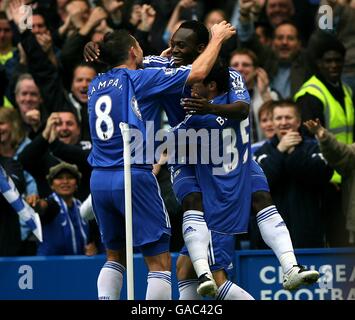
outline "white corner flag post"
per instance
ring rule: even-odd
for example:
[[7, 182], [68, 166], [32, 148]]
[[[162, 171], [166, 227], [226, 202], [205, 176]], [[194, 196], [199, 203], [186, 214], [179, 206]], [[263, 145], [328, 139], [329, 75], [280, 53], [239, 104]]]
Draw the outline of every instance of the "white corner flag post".
[[126, 242], [126, 253], [127, 287], [127, 300], [134, 300], [134, 275], [133, 252], [132, 215], [132, 205], [131, 182], [131, 166], [130, 133], [128, 124], [121, 122], [120, 125], [120, 129], [122, 134], [124, 146], [124, 175], [125, 197], [125, 220]]

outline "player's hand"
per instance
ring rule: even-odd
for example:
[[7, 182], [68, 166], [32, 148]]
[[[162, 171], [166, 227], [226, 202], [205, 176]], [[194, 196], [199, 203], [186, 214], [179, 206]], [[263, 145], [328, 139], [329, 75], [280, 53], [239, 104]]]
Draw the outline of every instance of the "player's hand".
[[236, 34], [236, 29], [231, 24], [226, 22], [227, 21], [223, 21], [219, 23], [212, 26], [211, 31], [211, 36], [212, 34], [211, 40], [214, 39], [216, 39], [220, 41], [224, 41], [230, 38], [234, 35]]
[[322, 126], [319, 119], [318, 118], [315, 120], [310, 120], [306, 121], [303, 123], [305, 127], [309, 130], [309, 132], [313, 134], [319, 139], [320, 139], [324, 136], [325, 130], [324, 126], [323, 128]]
[[161, 52], [160, 56], [163, 57], [165, 57], [170, 58], [172, 55], [172, 48], [170, 47]]
[[92, 61], [98, 61], [99, 59], [100, 53], [99, 44], [92, 41], [90, 41], [85, 45], [83, 53], [85, 61], [87, 62]]
[[207, 99], [200, 96], [196, 94], [193, 94], [191, 98], [185, 98], [181, 99], [181, 104], [186, 112], [190, 114], [207, 114], [211, 112], [211, 108], [212, 106]]
[[295, 146], [297, 146], [302, 140], [302, 138], [299, 132], [293, 131], [291, 131], [287, 133], [280, 139], [279, 145], [278, 143], [277, 149], [281, 152], [287, 152], [289, 153], [293, 151]]

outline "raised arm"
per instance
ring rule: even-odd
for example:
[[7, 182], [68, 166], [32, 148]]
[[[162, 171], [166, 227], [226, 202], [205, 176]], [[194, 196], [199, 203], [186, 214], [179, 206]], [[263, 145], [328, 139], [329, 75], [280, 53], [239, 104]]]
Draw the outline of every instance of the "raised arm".
[[224, 41], [228, 39], [236, 33], [235, 28], [225, 21], [223, 21], [220, 23], [215, 25], [211, 28], [211, 32], [212, 36], [210, 42], [206, 48], [193, 63], [191, 71], [189, 76], [186, 83], [190, 85], [196, 82], [202, 81], [210, 72], [216, 60], [222, 45]]

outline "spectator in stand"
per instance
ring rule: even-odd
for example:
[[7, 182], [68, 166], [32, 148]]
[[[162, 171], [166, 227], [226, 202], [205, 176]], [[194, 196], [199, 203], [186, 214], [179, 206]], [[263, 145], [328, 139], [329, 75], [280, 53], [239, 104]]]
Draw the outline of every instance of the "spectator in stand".
[[[223, 10], [219, 9], [215, 9], [215, 10], [210, 11], [206, 16], [204, 20], [205, 25], [209, 31], [214, 24], [219, 23], [224, 20], [227, 21], [227, 16], [225, 12]], [[220, 56], [227, 64], [228, 62], [230, 57], [230, 53], [238, 47], [238, 38], [237, 34], [236, 34], [225, 42], [222, 47], [220, 54]]]
[[[18, 214], [1, 193], [0, 194], [0, 256], [11, 256], [22, 255], [21, 245], [22, 247], [21, 236], [19, 218]], [[11, 158], [5, 157], [0, 156], [0, 165], [4, 168], [7, 175], [11, 177], [17, 189], [20, 194], [24, 193], [26, 185], [21, 164], [17, 161]]]
[[336, 137], [321, 125], [319, 119], [315, 120], [307, 120], [304, 124], [311, 133], [315, 135], [319, 142], [321, 151], [329, 164], [337, 170], [342, 175], [342, 209], [343, 213], [346, 218], [346, 228], [349, 233], [349, 244], [354, 245], [355, 243], [355, 210], [354, 212], [355, 204], [355, 143], [350, 144], [345, 144], [337, 141]]
[[182, 19], [182, 12], [185, 10], [192, 10], [197, 7], [197, 2], [193, 0], [180, 0], [175, 7], [171, 15], [166, 27], [165, 31], [163, 35], [163, 39], [167, 46], [168, 44], [169, 46], [171, 36], [173, 35], [180, 25], [180, 24], [185, 21]]
[[87, 243], [88, 235], [88, 223], [80, 217], [80, 208], [81, 202], [74, 197], [80, 181], [81, 175], [76, 165], [72, 165], [68, 163], [62, 162], [50, 168], [47, 178], [53, 192], [48, 198], [44, 199], [32, 198], [28, 198], [28, 201], [40, 215], [43, 231], [43, 242], [39, 243], [37, 255], [67, 255], [84, 254]]
[[260, 43], [264, 46], [266, 46], [271, 47], [272, 43], [273, 35], [273, 31], [267, 24], [263, 23], [255, 23], [255, 32], [258, 38]]
[[88, 19], [90, 15], [90, 5], [88, 1], [80, 0], [76, 0], [72, 1], [67, 1], [67, 2], [62, 9], [63, 13], [62, 15], [65, 20], [61, 20], [64, 22], [59, 29], [59, 33], [62, 38], [68, 37], [77, 32], [84, 26]]
[[16, 104], [20, 113], [22, 120], [24, 124], [26, 133], [29, 138], [32, 139], [36, 136], [41, 126], [41, 109], [43, 110], [42, 100], [39, 88], [34, 81], [33, 77], [29, 74], [23, 74], [18, 78], [15, 89], [15, 94]]
[[324, 247], [324, 222], [321, 213], [322, 190], [330, 179], [333, 171], [327, 164], [320, 152], [317, 141], [301, 134], [299, 130], [301, 123], [301, 117], [297, 105], [291, 100], [276, 101], [273, 110], [273, 121], [276, 135], [255, 152], [256, 159], [264, 171], [268, 181], [272, 197], [289, 230], [294, 248]]
[[[18, 155], [26, 145], [30, 144], [30, 139], [26, 137], [25, 132], [23, 128], [21, 119], [17, 111], [18, 110], [7, 108], [0, 108], [0, 155], [3, 156], [13, 158], [17, 160]], [[24, 170], [24, 175], [26, 182], [26, 195], [38, 194], [37, 187], [34, 178], [28, 173]]]
[[83, 201], [89, 194], [89, 181], [91, 173], [91, 168], [87, 162], [87, 157], [91, 148], [91, 142], [80, 140], [80, 128], [75, 113], [67, 111], [63, 111], [51, 114], [47, 121], [46, 126], [42, 133], [38, 135], [29, 145], [27, 145], [19, 155], [19, 159], [24, 167], [36, 180], [40, 197], [46, 197], [51, 193], [46, 177], [51, 167], [57, 164], [62, 160], [76, 165], [80, 168], [83, 175], [82, 182], [78, 189], [78, 198]]
[[260, 107], [258, 113], [259, 127], [261, 131], [264, 138], [264, 139], [258, 142], [252, 144], [251, 149], [253, 155], [266, 141], [267, 141], [272, 138], [275, 134], [275, 132], [272, 117], [272, 112], [274, 104], [275, 103], [271, 100], [264, 102]]
[[5, 13], [0, 11], [0, 66], [2, 70], [1, 83], [1, 90], [3, 98], [3, 102], [0, 101], [0, 105], [8, 107], [12, 105], [9, 100], [10, 96], [9, 82], [8, 82], [13, 73], [14, 68], [19, 59], [18, 55], [18, 51], [13, 44], [13, 34], [10, 23]]
[[[338, 39], [345, 45], [346, 51], [342, 76], [342, 81], [351, 87], [352, 91], [355, 92], [355, 36], [354, 38], [355, 30], [355, 1], [340, 1], [322, 0], [319, 5], [331, 5], [333, 12], [333, 25], [331, 30], [328, 31], [336, 34]], [[318, 16], [316, 20], [318, 28], [322, 25], [319, 22], [320, 16]]]
[[[82, 135], [84, 139], [90, 139], [89, 128], [87, 117], [87, 98], [86, 91], [90, 82], [97, 73], [90, 65], [79, 65], [74, 68], [74, 76], [71, 82], [71, 91], [66, 92], [62, 83], [62, 77], [57, 68], [51, 63], [49, 58], [41, 48], [34, 36], [29, 30], [21, 30], [21, 43], [26, 54], [29, 70], [39, 88], [40, 88], [45, 107], [42, 114], [43, 119], [47, 119], [49, 115], [54, 111], [66, 109], [75, 111], [80, 122]], [[21, 16], [19, 13], [19, 7], [21, 2], [15, 2], [10, 4], [13, 20], [18, 27], [20, 27]]]
[[[295, 1], [291, 0], [270, 0], [266, 1], [254, 0], [239, 0], [240, 8], [239, 15], [245, 17], [250, 17], [257, 23], [261, 22], [267, 24], [269, 28], [275, 30], [277, 26], [286, 21], [292, 21], [297, 27], [300, 34], [300, 38], [303, 43], [307, 43], [309, 37], [313, 30], [314, 26], [313, 22], [318, 8], [317, 4], [313, 4], [308, 0], [299, 0]], [[233, 18], [234, 22], [236, 19], [236, 13]]]
[[[310, 46], [316, 66], [316, 73], [307, 81], [303, 85], [295, 95], [295, 99], [301, 110], [303, 121], [318, 118], [323, 126], [335, 135], [338, 141], [347, 144], [353, 143], [354, 139], [354, 109], [353, 96], [351, 90], [341, 79], [346, 50], [344, 46], [334, 35], [321, 31], [311, 36], [310, 42]], [[327, 221], [326, 226], [327, 243], [331, 246], [342, 246], [347, 244], [348, 238], [345, 227], [345, 220], [343, 216], [338, 214], [341, 206], [341, 176], [335, 172], [333, 176], [330, 184], [328, 184], [325, 194], [325, 200], [324, 215]]]
[[240, 7], [243, 12], [239, 20], [240, 30], [239, 34], [242, 45], [252, 50], [257, 56], [262, 66], [266, 71], [269, 77], [272, 88], [277, 91], [282, 98], [288, 98], [294, 95], [304, 82], [311, 74], [310, 66], [307, 55], [303, 52], [298, 27], [293, 23], [288, 21], [280, 23], [275, 27], [271, 48], [267, 46], [262, 46], [254, 32], [252, 16], [252, 6], [246, 7]]
[[266, 138], [265, 137], [261, 129], [258, 115], [259, 109], [263, 103], [272, 100], [278, 100], [278, 94], [270, 89], [268, 76], [264, 69], [260, 67], [256, 56], [250, 49], [237, 49], [231, 53], [230, 66], [241, 73], [245, 79], [250, 98], [251, 98], [250, 109], [250, 115], [252, 142], [257, 142]]

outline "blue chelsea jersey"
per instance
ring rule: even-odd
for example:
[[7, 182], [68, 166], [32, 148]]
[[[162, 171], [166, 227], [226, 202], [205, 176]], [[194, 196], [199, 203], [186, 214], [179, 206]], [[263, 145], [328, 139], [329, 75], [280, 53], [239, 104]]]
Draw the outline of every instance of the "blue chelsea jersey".
[[[93, 147], [89, 156], [88, 160], [91, 166], [95, 168], [106, 168], [123, 166], [123, 143], [122, 136], [119, 125], [122, 122], [128, 123], [131, 128], [137, 128], [142, 134], [142, 144], [139, 149], [145, 157], [146, 141], [145, 130], [146, 126], [145, 122], [154, 120], [152, 116], [155, 110], [159, 105], [159, 99], [165, 96], [182, 94], [187, 79], [191, 69], [190, 67], [182, 67], [177, 69], [161, 68], [147, 68], [143, 70], [130, 70], [122, 68], [115, 68], [94, 78], [89, 87], [88, 92], [88, 106], [90, 130]], [[144, 158], [142, 163], [146, 164], [146, 159]], [[138, 160], [142, 158], [136, 157]], [[135, 164], [142, 164], [138, 162]]]
[[[180, 101], [181, 97], [190, 97], [191, 90], [189, 87], [185, 87], [185, 89], [182, 95], [171, 95], [163, 97], [160, 101], [161, 106], [163, 107], [167, 114], [168, 119], [170, 127], [174, 127], [184, 120], [186, 114], [184, 110], [180, 106]], [[250, 104], [250, 97], [243, 78], [239, 72], [229, 67], [230, 80], [229, 78], [230, 88], [228, 94], [228, 98], [225, 103], [232, 103], [240, 101]], [[174, 63], [174, 59], [165, 57], [153, 56], [146, 56], [143, 60], [144, 67], [159, 67], [176, 68]]]
[[[201, 189], [202, 195], [205, 218], [208, 224], [209, 229], [219, 232], [231, 234], [245, 232], [248, 224], [251, 201], [251, 181], [250, 168], [251, 164], [250, 145], [250, 131], [248, 118], [242, 121], [235, 120], [209, 114], [210, 115], [198, 115], [188, 116], [177, 128], [184, 129], [206, 130], [208, 132], [209, 140], [200, 139], [200, 144], [197, 148], [198, 157], [198, 161], [195, 167], [195, 172], [198, 183]], [[224, 104], [228, 102], [228, 94], [224, 94], [214, 99], [210, 102], [214, 104]], [[188, 159], [191, 161], [191, 152]]]

